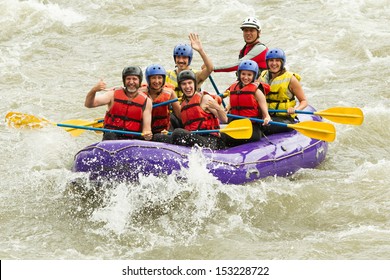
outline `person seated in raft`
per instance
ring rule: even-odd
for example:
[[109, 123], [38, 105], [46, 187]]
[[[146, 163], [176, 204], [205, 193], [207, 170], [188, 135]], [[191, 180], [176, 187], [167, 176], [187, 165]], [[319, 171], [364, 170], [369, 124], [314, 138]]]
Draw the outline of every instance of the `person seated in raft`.
[[143, 76], [142, 69], [137, 66], [128, 66], [123, 69], [122, 74], [123, 88], [109, 90], [102, 95], [96, 96], [97, 92], [102, 91], [106, 89], [106, 83], [101, 79], [88, 93], [85, 100], [85, 105], [88, 109], [100, 106], [107, 105], [107, 111], [104, 120], [104, 128], [108, 129], [138, 132], [142, 132], [142, 137], [129, 134], [124, 134], [109, 132], [105, 132], [103, 136], [103, 140], [132, 139], [140, 139], [151, 140], [153, 135], [151, 127], [152, 111], [152, 101], [146, 94], [139, 91]]
[[[301, 77], [297, 74], [286, 70], [285, 66], [286, 62], [286, 56], [283, 50], [279, 48], [273, 48], [268, 51], [266, 57], [267, 66], [268, 70], [264, 70], [257, 81], [267, 83], [270, 87], [270, 91], [266, 96], [268, 109], [287, 110], [287, 113], [271, 113], [271, 116], [274, 121], [287, 123], [290, 124], [296, 123], [298, 120], [295, 113], [296, 110], [302, 110], [307, 107], [308, 102], [302, 87], [300, 83]], [[293, 129], [292, 128], [277, 126], [269, 126], [264, 128], [264, 133], [267, 135], [275, 133], [290, 131]], [[296, 99], [298, 99], [299, 103], [297, 106]]]
[[[193, 70], [195, 72], [197, 88], [198, 91], [201, 91], [201, 86], [203, 82], [207, 79], [212, 72], [214, 67], [211, 60], [208, 56], [204, 50], [198, 34], [190, 33], [189, 35], [190, 45], [181, 43], [176, 45], [173, 50], [173, 56], [175, 65], [175, 69], [167, 71], [166, 82], [174, 86], [176, 95], [179, 99], [179, 102], [181, 102], [183, 93], [181, 92], [179, 87], [177, 78], [180, 72], [186, 70], [192, 70], [190, 66], [192, 61], [193, 55], [193, 50], [197, 51], [201, 57], [204, 63], [202, 69], [198, 71]], [[175, 118], [175, 114], [171, 114], [171, 121], [174, 128], [183, 127], [183, 125], [178, 117]]]
[[[171, 137], [161, 132], [170, 130], [170, 113], [169, 106], [170, 104], [174, 113], [180, 120], [180, 106], [176, 94], [170, 85], [165, 83], [166, 75], [166, 71], [163, 66], [156, 64], [152, 64], [147, 67], [145, 71], [145, 77], [148, 84], [141, 87], [140, 90], [148, 95], [153, 100], [152, 119], [152, 124], [151, 122], [153, 137], [153, 141], [169, 143], [171, 142]], [[168, 104], [159, 106], [163, 102]]]
[[256, 118], [263, 118], [264, 122], [263, 124], [256, 122], [252, 122], [253, 132], [250, 139], [235, 139], [223, 133], [223, 139], [227, 147], [230, 147], [240, 145], [245, 143], [259, 141], [262, 135], [262, 127], [266, 127], [271, 119], [269, 114], [264, 93], [258, 88], [258, 84], [254, 82], [258, 74], [258, 67], [257, 63], [251, 60], [244, 60], [239, 64], [237, 74], [237, 81], [229, 87], [230, 95], [230, 104], [225, 108], [229, 113], [233, 115]]
[[226, 123], [228, 120], [226, 113], [219, 103], [209, 94], [205, 92], [197, 92], [197, 86], [196, 77], [194, 72], [190, 70], [183, 70], [178, 77], [178, 85], [183, 94], [183, 100], [181, 104], [181, 116], [184, 128], [176, 128], [172, 134], [172, 143], [177, 145], [188, 146], [193, 146], [197, 145], [201, 147], [209, 148], [214, 150], [223, 149], [225, 146], [221, 138], [220, 133], [215, 132], [206, 134], [191, 134], [191, 131], [200, 130], [216, 130], [220, 129], [220, 121]]

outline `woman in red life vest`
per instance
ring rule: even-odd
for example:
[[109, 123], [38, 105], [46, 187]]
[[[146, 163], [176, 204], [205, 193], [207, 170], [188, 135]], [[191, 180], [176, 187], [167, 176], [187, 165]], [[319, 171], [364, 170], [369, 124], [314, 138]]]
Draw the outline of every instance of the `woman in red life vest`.
[[88, 93], [85, 100], [85, 107], [90, 108], [106, 105], [108, 109], [104, 119], [104, 127], [108, 129], [120, 130], [138, 132], [142, 132], [143, 136], [140, 137], [129, 134], [123, 134], [107, 132], [103, 134], [103, 140], [130, 139], [139, 138], [147, 140], [151, 140], [153, 135], [151, 129], [152, 103], [151, 99], [145, 94], [138, 90], [142, 81], [142, 71], [140, 67], [129, 66], [124, 68], [122, 72], [122, 79], [124, 86], [123, 88], [110, 90], [103, 94], [98, 96], [95, 95], [99, 91], [105, 90], [107, 84], [101, 79]]
[[[147, 82], [147, 86], [144, 86], [140, 89], [147, 94], [153, 100], [152, 119], [152, 123], [153, 141], [169, 143], [171, 142], [171, 137], [161, 132], [170, 130], [170, 106], [174, 114], [180, 119], [180, 105], [176, 95], [171, 85], [165, 83], [166, 77], [166, 72], [163, 66], [156, 64], [152, 64], [145, 69], [145, 77]], [[172, 99], [177, 101], [168, 104], [159, 106], [159, 104], [168, 102]]]
[[[254, 82], [258, 74], [258, 66], [253, 60], [246, 60], [241, 62], [238, 68], [238, 80], [229, 87], [230, 95], [230, 103], [226, 108], [231, 114], [240, 116], [256, 118], [262, 118], [264, 121], [263, 126], [266, 126], [271, 119], [268, 110], [265, 95], [258, 88], [258, 84]], [[226, 146], [235, 146], [249, 142], [252, 142], [260, 140], [262, 135], [262, 125], [257, 122], [252, 122], [253, 130], [251, 138], [246, 140], [244, 139], [235, 139], [227, 135], [223, 134], [223, 138], [225, 142]]]
[[183, 93], [183, 100], [181, 104], [181, 118], [185, 129], [179, 128], [175, 129], [172, 134], [172, 143], [174, 144], [186, 146], [193, 146], [197, 145], [201, 147], [209, 148], [215, 150], [224, 148], [224, 144], [219, 133], [199, 134], [191, 134], [191, 131], [200, 130], [214, 130], [220, 128], [220, 121], [226, 123], [228, 119], [225, 111], [221, 106], [213, 97], [206, 93], [196, 91], [197, 86], [194, 72], [190, 70], [185, 70], [180, 73], [178, 77], [178, 84], [180, 89]]

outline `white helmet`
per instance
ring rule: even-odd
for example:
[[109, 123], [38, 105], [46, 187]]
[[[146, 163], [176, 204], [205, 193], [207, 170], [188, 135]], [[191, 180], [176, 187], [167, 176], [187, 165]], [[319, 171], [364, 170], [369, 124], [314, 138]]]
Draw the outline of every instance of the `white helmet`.
[[245, 28], [249, 27], [250, 28], [254, 28], [259, 31], [261, 31], [261, 26], [260, 22], [257, 18], [253, 17], [247, 17], [242, 23], [240, 28], [242, 29]]

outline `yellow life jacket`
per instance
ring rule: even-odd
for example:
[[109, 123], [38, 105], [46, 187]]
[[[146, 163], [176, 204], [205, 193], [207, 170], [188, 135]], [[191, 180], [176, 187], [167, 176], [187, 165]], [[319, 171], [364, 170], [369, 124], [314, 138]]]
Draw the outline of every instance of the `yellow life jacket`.
[[[269, 70], [264, 70], [261, 74], [261, 81], [269, 85], [270, 85], [270, 92], [266, 96], [267, 104], [269, 109], [282, 110], [286, 110], [291, 107], [296, 107], [296, 102], [295, 95], [289, 90], [289, 86], [292, 76], [295, 76], [300, 82], [301, 78], [300, 75], [287, 71], [281, 75], [276, 77], [272, 80], [270, 80]], [[287, 116], [287, 113], [275, 113], [270, 115], [279, 116]], [[293, 118], [295, 118], [296, 114], [292, 114], [294, 115], [289, 115]]]
[[[174, 87], [174, 90], [178, 98], [180, 103], [181, 103], [182, 98], [183, 94], [181, 90], [179, 89], [177, 79], [177, 74], [178, 76], [176, 69], [174, 70], [170, 70], [166, 71], [166, 83], [168, 83]], [[190, 69], [195, 73], [198, 71]]]

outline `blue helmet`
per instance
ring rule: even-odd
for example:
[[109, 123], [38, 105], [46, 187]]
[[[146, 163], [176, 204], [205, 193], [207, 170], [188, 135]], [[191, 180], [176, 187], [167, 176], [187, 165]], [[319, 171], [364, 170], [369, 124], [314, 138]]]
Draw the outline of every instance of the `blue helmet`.
[[188, 65], [190, 65], [192, 60], [193, 54], [193, 50], [191, 46], [187, 44], [179, 44], [174, 47], [173, 54], [174, 59], [176, 62], [176, 56], [185, 56], [189, 57]]
[[138, 66], [127, 66], [129, 67], [125, 67], [122, 72], [122, 78], [124, 86], [125, 86], [125, 80], [127, 76], [132, 76], [130, 75], [138, 76], [140, 84], [142, 83], [143, 76], [142, 69]]
[[282, 63], [281, 68], [283, 69], [286, 62], [286, 57], [285, 53], [282, 49], [278, 48], [274, 48], [269, 50], [268, 51], [266, 55], [266, 61], [268, 61], [270, 59], [281, 59], [282, 61]]
[[158, 64], [152, 64], [147, 67], [145, 71], [145, 77], [148, 84], [149, 86], [150, 82], [150, 76], [156, 75], [160, 75], [163, 76], [163, 86], [165, 83], [166, 75], [166, 71], [163, 66], [162, 66]]
[[245, 70], [254, 72], [254, 77], [252, 82], [257, 78], [259, 70], [258, 65], [255, 61], [251, 60], [245, 60], [241, 61], [238, 67], [238, 79], [240, 76], [240, 74], [242, 70]]

